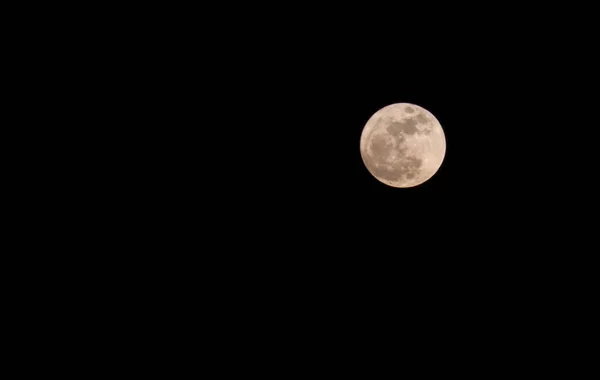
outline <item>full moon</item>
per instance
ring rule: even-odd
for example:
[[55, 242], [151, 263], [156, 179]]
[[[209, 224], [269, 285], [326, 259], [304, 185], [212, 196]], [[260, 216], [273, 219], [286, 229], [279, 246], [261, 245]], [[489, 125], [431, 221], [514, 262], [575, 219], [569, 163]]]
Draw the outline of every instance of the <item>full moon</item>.
[[361, 156], [368, 171], [378, 180], [387, 185], [398, 188], [405, 188], [417, 186], [429, 180], [439, 169], [444, 159], [446, 148], [446, 142], [444, 133], [440, 123], [430, 112], [419, 106], [408, 103], [397, 103], [385, 107], [376, 112], [367, 122], [362, 132], [360, 143]]

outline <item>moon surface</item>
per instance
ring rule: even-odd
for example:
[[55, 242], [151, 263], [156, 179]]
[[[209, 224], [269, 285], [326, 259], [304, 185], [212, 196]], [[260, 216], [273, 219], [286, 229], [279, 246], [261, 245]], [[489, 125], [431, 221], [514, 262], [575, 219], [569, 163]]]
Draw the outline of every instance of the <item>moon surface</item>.
[[405, 188], [417, 186], [427, 181], [438, 171], [445, 157], [446, 145], [445, 135], [439, 121], [427, 110], [419, 106], [408, 103], [397, 103], [386, 106], [375, 113], [368, 121], [363, 129], [360, 142], [360, 149], [363, 162], [370, 173], [379, 181], [390, 186], [398, 188]]

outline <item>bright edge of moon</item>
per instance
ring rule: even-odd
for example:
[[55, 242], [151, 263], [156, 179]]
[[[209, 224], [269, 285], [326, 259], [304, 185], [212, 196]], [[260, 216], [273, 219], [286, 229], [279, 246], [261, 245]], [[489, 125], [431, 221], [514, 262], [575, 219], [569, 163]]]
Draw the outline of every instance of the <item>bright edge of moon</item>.
[[417, 186], [427, 181], [438, 171], [445, 157], [446, 143], [444, 132], [438, 120], [428, 111], [420, 106], [408, 103], [395, 103], [387, 106], [377, 111], [368, 121], [363, 129], [360, 142], [360, 150], [363, 161], [368, 171], [378, 180], [387, 185], [398, 188], [407, 188]]

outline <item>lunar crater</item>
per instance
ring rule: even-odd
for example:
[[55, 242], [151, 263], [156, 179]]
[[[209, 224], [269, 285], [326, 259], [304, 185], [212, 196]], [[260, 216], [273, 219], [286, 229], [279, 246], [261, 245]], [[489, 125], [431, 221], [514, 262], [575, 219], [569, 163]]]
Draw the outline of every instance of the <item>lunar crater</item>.
[[418, 124], [416, 120], [411, 118], [400, 121], [392, 122], [387, 128], [388, 133], [394, 135], [403, 134], [407, 134], [411, 135], [417, 132], [418, 130], [416, 126]]
[[428, 118], [422, 113], [415, 117], [418, 122], [421, 123], [426, 123], [428, 122]]

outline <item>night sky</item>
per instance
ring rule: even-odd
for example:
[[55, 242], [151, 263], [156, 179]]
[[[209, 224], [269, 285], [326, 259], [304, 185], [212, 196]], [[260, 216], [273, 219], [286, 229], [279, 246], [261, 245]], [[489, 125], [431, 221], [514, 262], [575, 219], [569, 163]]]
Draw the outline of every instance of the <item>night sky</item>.
[[[60, 162], [42, 159], [36, 170], [46, 173], [31, 191], [32, 197], [56, 210], [45, 214], [48, 224], [62, 229], [43, 240], [45, 260], [54, 260], [52, 239], [68, 237], [77, 254], [59, 264], [86, 279], [96, 271], [98, 294], [111, 287], [124, 308], [142, 310], [131, 326], [169, 312], [175, 323], [158, 322], [141, 332], [149, 340], [156, 326], [200, 326], [202, 331], [217, 331], [221, 345], [248, 333], [247, 350], [266, 339], [266, 330], [285, 342], [307, 339], [312, 351], [327, 337], [353, 348], [354, 340], [394, 335], [393, 347], [410, 329], [422, 346], [440, 337], [450, 352], [466, 330], [485, 342], [514, 333], [521, 324], [549, 339], [547, 316], [593, 303], [584, 294], [598, 280], [593, 263], [597, 249], [598, 82], [595, 33], [596, 20], [584, 21], [585, 12], [575, 12], [566, 27], [566, 9], [519, 9], [450, 5], [451, 9], [369, 8], [361, 3], [352, 11], [350, 3], [329, 12], [323, 9], [258, 9], [259, 5], [225, 5], [228, 11], [167, 9], [165, 4], [137, 6], [90, 20], [97, 11], [79, 19], [80, 27], [63, 24], [61, 36], [42, 33], [34, 36], [43, 49], [30, 66], [45, 81], [35, 96], [59, 101], [27, 112], [44, 118], [38, 139]], [[362, 163], [359, 146], [362, 129], [371, 116], [385, 105], [412, 102], [430, 111], [440, 122], [446, 137], [446, 158], [437, 173], [424, 184], [406, 190], [389, 187], [376, 180]], [[200, 324], [206, 317], [223, 329]], [[497, 334], [494, 338], [481, 338], [481, 330]], [[120, 308], [113, 319], [122, 325]], [[372, 342], [359, 348], [384, 347]], [[56, 221], [68, 218], [68, 229]], [[188, 331], [168, 335], [188, 337]], [[51, 136], [61, 144], [48, 144]]]

